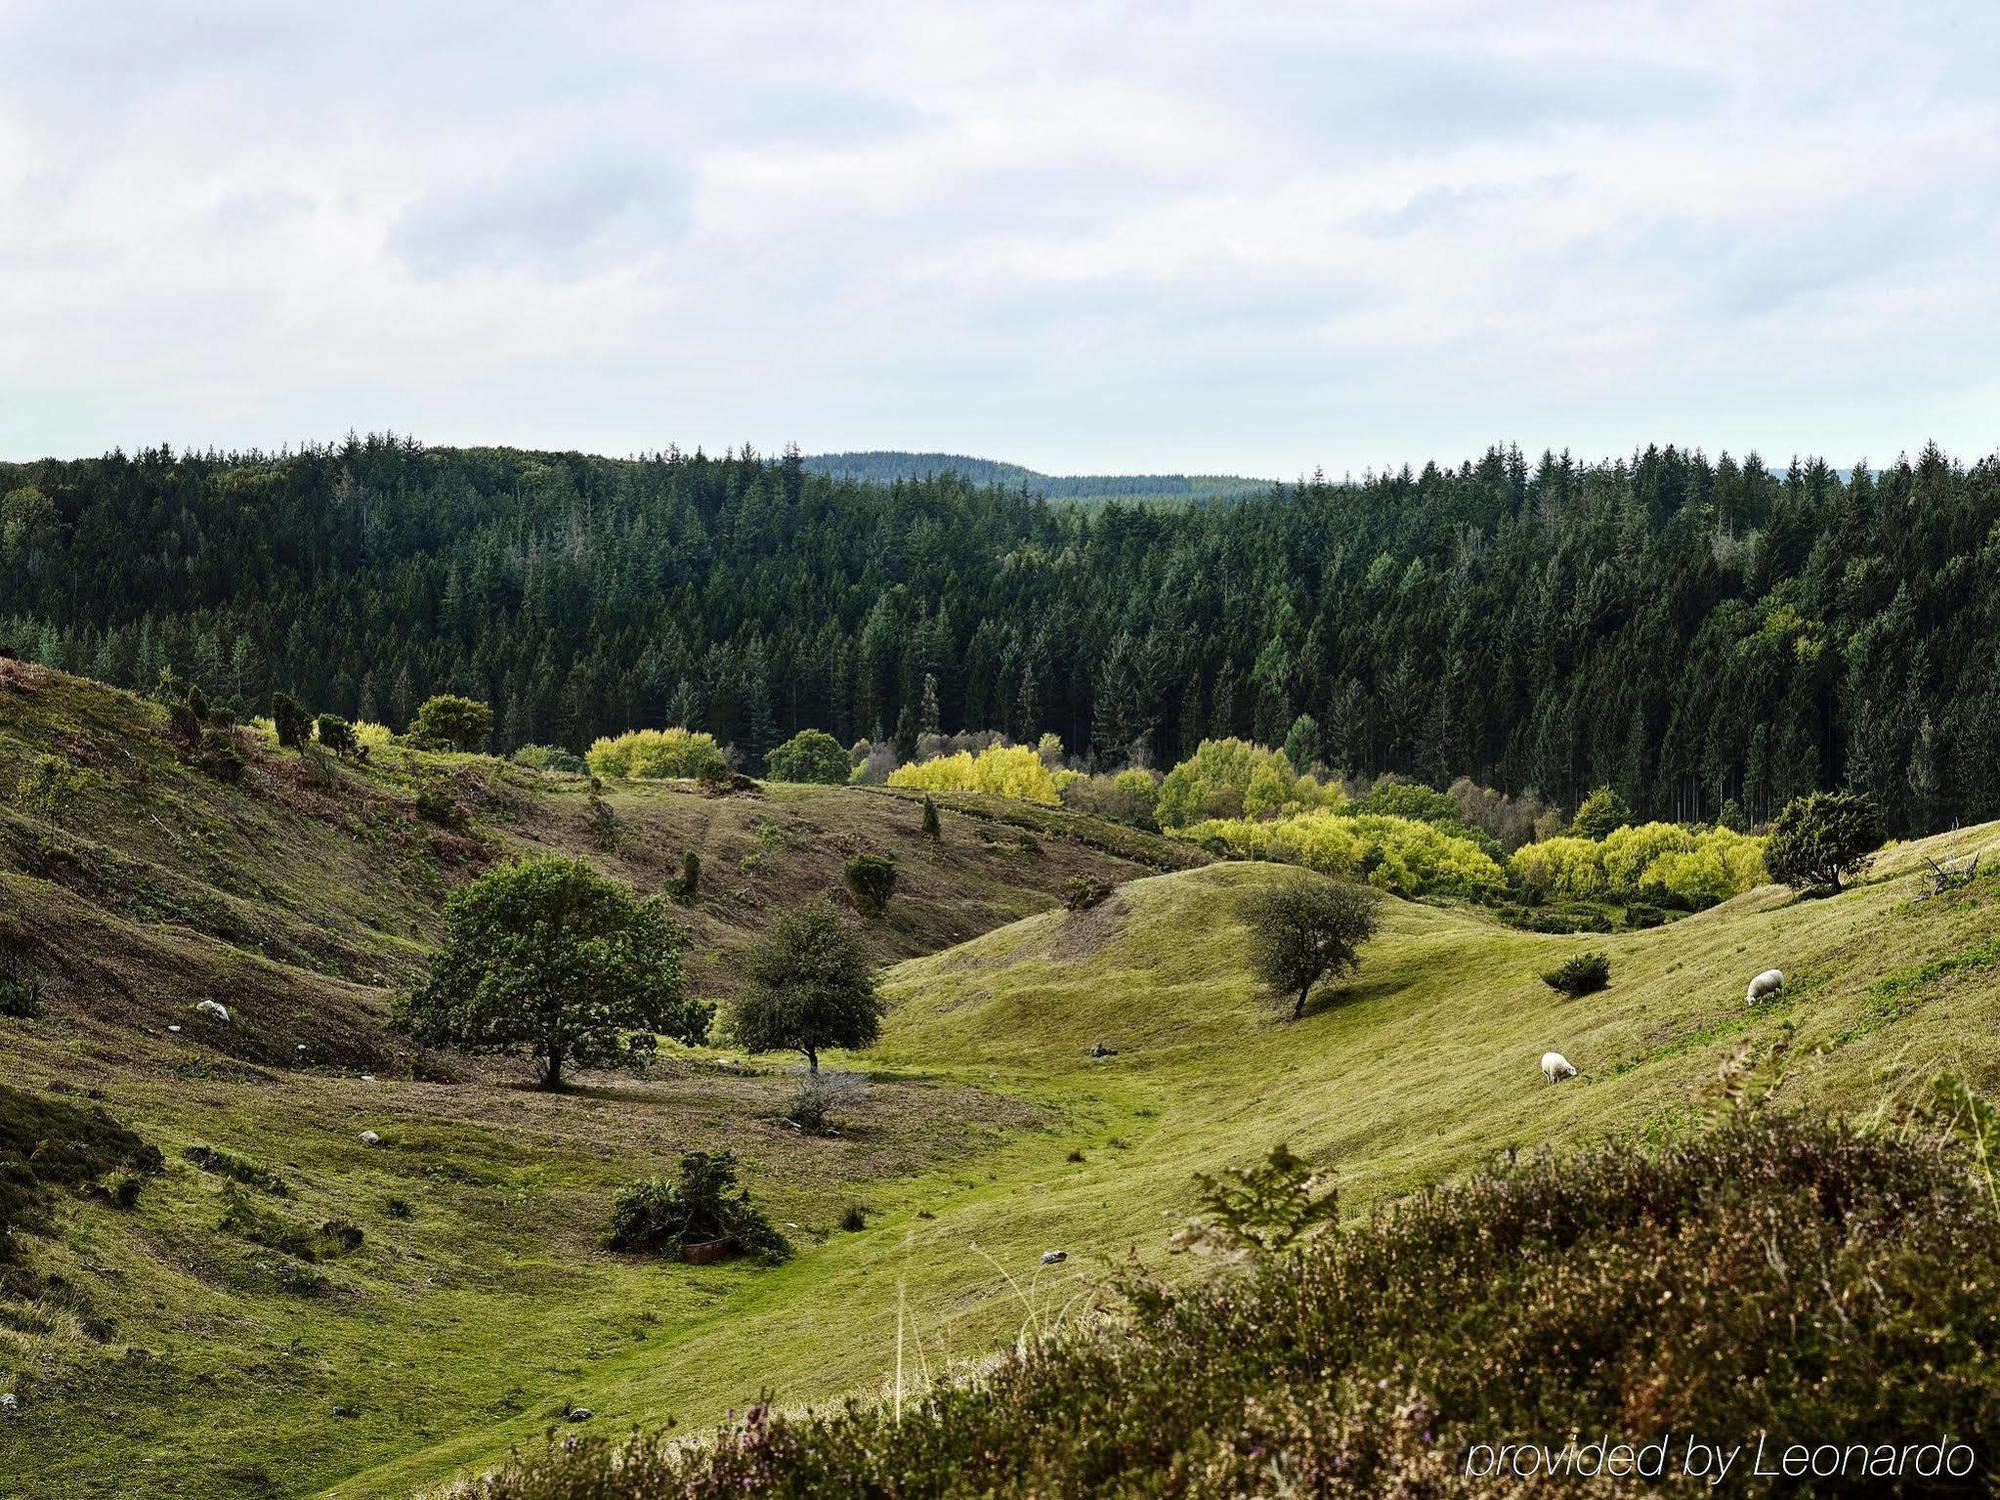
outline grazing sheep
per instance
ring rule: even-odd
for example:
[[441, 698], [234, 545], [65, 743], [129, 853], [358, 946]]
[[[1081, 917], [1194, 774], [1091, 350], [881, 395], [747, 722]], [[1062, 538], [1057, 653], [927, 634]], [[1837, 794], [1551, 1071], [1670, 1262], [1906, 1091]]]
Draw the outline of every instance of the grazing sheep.
[[1544, 1054], [1540, 1066], [1548, 1082], [1552, 1084], [1559, 1082], [1564, 1078], [1576, 1076], [1577, 1070], [1561, 1053], [1552, 1051]]
[[1749, 983], [1746, 993], [1746, 1004], [1755, 1005], [1761, 1000], [1782, 990], [1785, 982], [1785, 975], [1777, 969], [1770, 969], [1756, 975]]

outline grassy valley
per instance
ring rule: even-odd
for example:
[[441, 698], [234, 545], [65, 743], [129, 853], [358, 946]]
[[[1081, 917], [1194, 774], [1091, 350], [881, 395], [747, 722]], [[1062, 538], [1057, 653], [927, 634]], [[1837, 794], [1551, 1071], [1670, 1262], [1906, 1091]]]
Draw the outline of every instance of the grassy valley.
[[[1361, 969], [1288, 1024], [1247, 968], [1240, 904], [1255, 888], [1314, 877], [1288, 865], [1207, 863], [1193, 846], [1036, 804], [945, 793], [942, 841], [922, 837], [919, 800], [885, 789], [764, 785], [723, 795], [640, 783], [606, 788], [615, 830], [591, 812], [588, 780], [390, 746], [359, 768], [249, 744], [242, 780], [222, 783], [180, 763], [154, 705], [76, 678], [9, 663], [0, 709], [0, 783], [55, 747], [87, 773], [58, 823], [1, 810], [0, 942], [42, 984], [42, 1015], [0, 1021], [11, 1083], [27, 1095], [101, 1107], [165, 1157], [131, 1204], [68, 1191], [29, 1246], [0, 1318], [0, 1361], [22, 1405], [0, 1428], [0, 1456], [30, 1494], [404, 1494], [490, 1467], [548, 1431], [608, 1433], [675, 1420], [697, 1433], [767, 1392], [785, 1407], [892, 1391], [985, 1359], [1019, 1335], [1085, 1322], [1130, 1253], [1177, 1279], [1207, 1265], [1163, 1250], [1193, 1202], [1192, 1174], [1242, 1164], [1282, 1140], [1336, 1173], [1350, 1218], [1519, 1148], [1689, 1139], [1718, 1102], [1720, 1065], [1748, 1049], [1786, 1101], [1849, 1117], [1899, 1119], [1941, 1070], [1988, 1089], [2000, 1078], [1997, 829], [1987, 826], [1891, 849], [1853, 889], [1811, 902], [1769, 885], [1659, 929], [1582, 937], [1521, 932], [1474, 905], [1391, 899]], [[728, 994], [735, 953], [778, 911], [838, 882], [841, 859], [864, 847], [895, 852], [902, 877], [886, 915], [865, 929], [892, 1007], [879, 1045], [843, 1063], [871, 1079], [839, 1137], [804, 1137], [782, 1120], [788, 1068], [707, 1049], [668, 1051], [650, 1076], [588, 1075], [567, 1095], [530, 1090], [523, 1067], [414, 1050], [383, 1029], [390, 993], [420, 975], [447, 891], [520, 852], [577, 851], [644, 891], [662, 887], [691, 847], [704, 855], [704, 895], [687, 911], [696, 993]], [[800, 1252], [775, 1269], [654, 1263], [602, 1248], [610, 1195], [694, 1147], [737, 1151], [748, 1183]], [[1586, 944], [1610, 956], [1611, 988], [1566, 1001], [1536, 976]], [[1923, 899], [1925, 859], [1980, 854], [1987, 874], [1962, 889]], [[1792, 977], [1776, 1004], [1745, 1008], [1746, 977], [1774, 965]], [[1056, 894], [1076, 874], [1116, 886], [1100, 905], [1066, 911]], [[1580, 1075], [1552, 1090], [1535, 1066], [1554, 1047]], [[231, 1008], [227, 1026], [193, 1011], [209, 997]]]

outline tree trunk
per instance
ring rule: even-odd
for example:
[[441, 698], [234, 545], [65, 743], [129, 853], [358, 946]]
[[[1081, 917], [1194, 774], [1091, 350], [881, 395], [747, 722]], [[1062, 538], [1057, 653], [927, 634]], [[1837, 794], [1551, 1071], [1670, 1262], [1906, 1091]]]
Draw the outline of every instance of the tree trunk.
[[1295, 1021], [1302, 1018], [1312, 984], [1308, 983], [1299, 990], [1292, 1017]]
[[815, 1076], [818, 1071], [818, 1062], [816, 1049], [810, 1048], [800, 1048], [808, 1062], [809, 1072]]
[[541, 1086], [544, 1090], [555, 1091], [562, 1087], [561, 1076], [563, 1057], [560, 1052], [550, 1052], [545, 1065]]

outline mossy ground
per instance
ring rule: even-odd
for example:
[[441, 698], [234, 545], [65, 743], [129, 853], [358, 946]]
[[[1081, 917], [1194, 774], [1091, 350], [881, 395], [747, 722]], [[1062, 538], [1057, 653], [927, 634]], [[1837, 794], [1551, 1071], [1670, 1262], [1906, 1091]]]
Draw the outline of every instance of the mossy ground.
[[[1918, 855], [2000, 848], [2000, 827], [1977, 828], [1883, 855], [1866, 883], [1835, 898], [1801, 903], [1770, 887], [1658, 930], [1580, 937], [1525, 934], [1478, 910], [1391, 902], [1360, 972], [1287, 1024], [1245, 971], [1235, 908], [1246, 890], [1297, 871], [1225, 864], [1133, 879], [1177, 858], [1157, 840], [1051, 813], [947, 803], [944, 848], [924, 844], [916, 802], [850, 789], [783, 789], [713, 800], [665, 788], [613, 789], [620, 843], [595, 846], [583, 783], [555, 783], [467, 758], [397, 758], [292, 798], [274, 753], [237, 789], [199, 781], [143, 733], [147, 708], [88, 684], [47, 676], [33, 693], [0, 698], [0, 788], [24, 755], [80, 728], [103, 757], [97, 783], [59, 831], [0, 810], [0, 933], [64, 982], [42, 1020], [0, 1020], [0, 1051], [23, 1087], [91, 1090], [170, 1160], [130, 1211], [77, 1197], [30, 1256], [115, 1321], [107, 1336], [15, 1304], [0, 1318], [0, 1364], [25, 1392], [21, 1413], [0, 1425], [0, 1464], [24, 1494], [406, 1495], [538, 1440], [576, 1404], [600, 1433], [676, 1419], [695, 1432], [767, 1389], [788, 1405], [889, 1391], [900, 1351], [907, 1382], [945, 1358], [978, 1359], [1027, 1323], [1076, 1316], [1132, 1250], [1152, 1261], [1191, 1202], [1190, 1173], [1246, 1160], [1281, 1139], [1337, 1169], [1353, 1211], [1515, 1148], [1690, 1130], [1715, 1098], [1717, 1066], [1741, 1047], [1791, 1042], [1780, 1095], [1849, 1115], [1881, 1110], [1947, 1066], [1984, 1089], [2000, 1083], [1999, 879], [1919, 902]], [[771, 906], [825, 885], [858, 847], [893, 847], [904, 872], [890, 916], [870, 930], [895, 1010], [868, 1067], [877, 1082], [847, 1136], [808, 1140], [779, 1122], [782, 1068], [691, 1054], [651, 1081], [600, 1079], [566, 1097], [534, 1094], [507, 1065], [459, 1066], [454, 1081], [419, 1082], [378, 1032], [386, 989], [415, 971], [445, 892], [480, 866], [522, 847], [579, 848], [647, 890], [699, 839], [714, 894], [692, 917], [709, 957], [696, 987], [726, 993], [729, 957]], [[736, 1149], [752, 1189], [802, 1252], [777, 1269], [665, 1266], [607, 1254], [598, 1243], [611, 1189], [697, 1145]], [[194, 1143], [232, 1151], [285, 1181], [285, 1198], [235, 1186], [292, 1225], [356, 1224], [361, 1245], [305, 1261], [223, 1231], [225, 1182], [182, 1158]], [[436, 830], [407, 811], [417, 774], [453, 775], [474, 819], [470, 836]], [[1586, 945], [1611, 954], [1610, 988], [1567, 1002], [1536, 975]], [[1054, 910], [1054, 890], [1075, 872], [1128, 881], [1091, 911]], [[240, 1028], [199, 1030], [188, 1007], [206, 993], [240, 1006]], [[1746, 978], [1775, 965], [1792, 980], [1778, 1004], [1747, 1009]], [[1550, 1088], [1536, 1062], [1551, 1047], [1571, 1057], [1579, 1078]], [[869, 1208], [864, 1230], [837, 1227], [852, 1202]]]

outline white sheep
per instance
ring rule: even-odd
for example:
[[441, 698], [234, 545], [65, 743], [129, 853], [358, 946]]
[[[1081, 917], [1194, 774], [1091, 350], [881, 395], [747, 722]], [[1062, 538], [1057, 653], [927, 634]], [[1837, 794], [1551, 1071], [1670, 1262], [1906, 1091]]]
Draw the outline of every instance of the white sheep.
[[1576, 1069], [1560, 1052], [1550, 1051], [1543, 1055], [1540, 1066], [1548, 1082], [1554, 1084], [1567, 1077], [1574, 1077], [1577, 1073]]
[[1785, 982], [1785, 977], [1781, 970], [1771, 969], [1759, 973], [1750, 981], [1746, 991], [1746, 1004], [1754, 1006], [1761, 1000], [1782, 990]]

